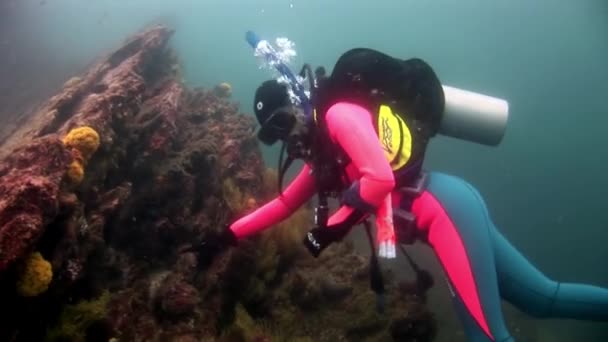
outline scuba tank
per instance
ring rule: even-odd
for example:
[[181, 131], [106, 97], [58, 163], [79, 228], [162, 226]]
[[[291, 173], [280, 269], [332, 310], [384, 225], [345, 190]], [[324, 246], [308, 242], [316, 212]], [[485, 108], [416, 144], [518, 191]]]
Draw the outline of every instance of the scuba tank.
[[445, 109], [440, 123], [439, 134], [465, 140], [487, 145], [498, 145], [501, 141], [504, 135], [506, 129], [509, 113], [509, 107], [508, 102], [502, 99], [444, 85], [442, 85], [445, 101]]

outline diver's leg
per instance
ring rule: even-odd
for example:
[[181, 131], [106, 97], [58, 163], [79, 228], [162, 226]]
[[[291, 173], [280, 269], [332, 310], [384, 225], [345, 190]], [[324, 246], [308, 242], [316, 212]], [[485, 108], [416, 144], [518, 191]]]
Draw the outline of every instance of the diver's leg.
[[428, 189], [413, 201], [412, 211], [417, 218], [417, 224], [422, 230], [427, 229], [428, 242], [434, 249], [446, 273], [457, 310], [461, 318], [470, 341], [513, 341], [506, 327], [502, 313], [494, 260], [492, 238], [490, 234], [490, 223], [484, 202], [474, 188], [459, 178], [437, 173], [430, 173]]
[[548, 278], [536, 268], [520, 253], [512, 246], [496, 228], [492, 227], [492, 233], [500, 290], [502, 297], [523, 311], [537, 317], [547, 317], [580, 319], [602, 321], [608, 321], [608, 289], [582, 284], [559, 283]]

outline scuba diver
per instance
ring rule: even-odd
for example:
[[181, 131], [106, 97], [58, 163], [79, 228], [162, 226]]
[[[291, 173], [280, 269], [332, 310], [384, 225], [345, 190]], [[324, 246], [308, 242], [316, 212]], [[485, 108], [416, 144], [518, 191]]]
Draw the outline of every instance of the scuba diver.
[[[308, 65], [303, 70], [311, 81], [310, 108], [293, 96], [299, 90], [293, 83], [271, 80], [263, 82], [255, 92], [254, 111], [261, 126], [257, 137], [267, 146], [283, 141], [279, 169], [279, 196], [228, 226], [217, 238], [207, 240], [200, 250], [209, 256], [221, 250], [284, 220], [317, 193], [318, 197], [314, 226], [303, 238], [304, 245], [316, 258], [329, 244], [342, 240], [354, 226], [375, 216], [377, 253], [379, 257], [395, 258], [395, 245], [410, 244], [417, 240], [424, 242], [433, 249], [444, 270], [457, 312], [471, 341], [514, 341], [506, 326], [501, 307], [501, 298], [533, 316], [608, 321], [608, 289], [583, 284], [561, 283], [548, 278], [511, 245], [493, 224], [481, 194], [473, 186], [460, 178], [437, 172], [428, 172], [422, 168], [428, 141], [440, 132], [493, 145], [503, 137], [500, 125], [505, 124], [504, 108], [484, 118], [477, 114], [488, 111], [488, 102], [475, 113], [458, 117], [457, 109], [467, 105], [458, 90], [442, 85], [432, 68], [424, 61], [416, 58], [401, 60], [371, 49], [357, 48], [345, 53], [338, 59], [329, 77], [321, 67], [313, 75]], [[302, 159], [305, 164], [291, 183], [282, 191], [280, 183], [285, 172], [294, 159]], [[339, 199], [340, 206], [330, 217], [327, 198]], [[465, 120], [478, 121], [467, 126]]]

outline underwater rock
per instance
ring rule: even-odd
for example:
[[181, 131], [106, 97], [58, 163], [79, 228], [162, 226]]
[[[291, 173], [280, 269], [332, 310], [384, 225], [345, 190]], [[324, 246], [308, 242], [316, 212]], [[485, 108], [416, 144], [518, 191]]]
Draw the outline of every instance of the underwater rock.
[[192, 281], [197, 272], [198, 263], [196, 254], [192, 252], [187, 252], [189, 253], [184, 253], [179, 256], [177, 261], [176, 261], [174, 270], [179, 274], [186, 280]]
[[98, 214], [105, 216], [109, 216], [117, 212], [124, 203], [125, 200], [130, 197], [132, 189], [132, 184], [129, 182], [124, 182], [118, 186], [100, 195], [97, 201], [96, 210]]
[[428, 312], [424, 312], [415, 316], [398, 319], [393, 322], [390, 327], [392, 337], [394, 341], [401, 341], [405, 342], [407, 341], [428, 342], [433, 341], [437, 333], [434, 321]]
[[[157, 271], [149, 275], [148, 292], [148, 297], [151, 302], [157, 301], [159, 297], [159, 290], [167, 278], [172, 272], [168, 270], [160, 270], [162, 271]], [[155, 305], [153, 302], [151, 306]]]
[[[116, 140], [116, 129], [130, 115], [138, 111], [145, 91], [146, 82], [150, 82], [161, 76], [157, 69], [156, 63], [163, 54], [167, 41], [174, 32], [163, 26], [154, 26], [127, 40], [123, 46], [94, 66], [84, 75], [65, 83], [61, 92], [54, 96], [32, 116], [22, 122], [20, 126], [0, 147], [0, 157], [10, 153], [13, 149], [34, 138], [54, 133], [64, 135], [72, 128], [85, 125], [93, 127], [99, 134], [102, 140], [101, 144], [107, 146]], [[147, 73], [153, 74], [155, 78], [147, 77]]]
[[61, 312], [56, 322], [49, 330], [46, 340], [51, 341], [84, 341], [86, 336], [99, 328], [105, 327], [106, 331], [111, 330], [109, 322], [105, 322], [107, 315], [108, 303], [111, 295], [107, 292], [103, 292], [98, 296], [89, 300], [84, 300], [74, 304], [66, 305]]
[[71, 161], [71, 156], [54, 134], [65, 135], [71, 128], [86, 125], [94, 127], [101, 138], [102, 148], [107, 151], [112, 145], [117, 133], [114, 129], [131, 113], [138, 110], [145, 88], [145, 79], [138, 72], [145, 72], [154, 54], [163, 49], [172, 31], [162, 27], [154, 27], [131, 39], [123, 47], [93, 68], [82, 78], [67, 82], [61, 92], [49, 100], [45, 106], [22, 125], [2, 146], [0, 155], [7, 156], [0, 166], [0, 193], [2, 197], [0, 208], [0, 270], [4, 269], [17, 258], [23, 255], [41, 235], [45, 227], [56, 215], [60, 183]]
[[291, 301], [296, 305], [303, 310], [311, 310], [319, 308], [321, 304], [322, 295], [318, 284], [306, 278], [306, 275], [302, 274], [296, 274], [293, 278], [289, 293]]
[[59, 202], [60, 213], [67, 215], [71, 213], [77, 206], [79, 202], [78, 197], [73, 193], [61, 193], [59, 199], [58, 198]]
[[200, 340], [195, 336], [186, 334], [186, 335], [171, 336], [170, 342], [199, 342]]
[[[85, 275], [85, 279], [76, 283], [79, 287], [76, 292], [85, 294], [101, 284], [97, 282], [105, 277], [99, 270], [87, 270], [87, 263], [99, 257], [90, 257], [103, 246], [107, 225], [112, 224], [113, 216], [130, 194], [122, 184], [129, 183], [117, 162], [125, 156], [124, 147], [129, 140], [126, 128], [131, 117], [140, 110], [140, 105], [145, 96], [146, 88], [171, 75], [170, 57], [165, 45], [173, 31], [161, 26], [155, 26], [128, 40], [125, 45], [94, 66], [84, 75], [66, 82], [63, 89], [32, 115], [20, 121], [20, 126], [0, 145], [0, 273], [0, 285], [14, 287], [15, 277], [9, 268], [28, 253], [39, 248], [50, 260], [59, 278], [51, 283], [50, 292], [58, 296], [69, 294], [75, 280]], [[71, 129], [84, 126], [91, 127], [99, 137], [99, 149], [88, 162], [86, 176], [81, 169], [73, 173], [81, 184], [68, 184], [70, 165], [80, 157], [71, 151], [60, 141]], [[0, 328], [0, 340], [12, 335], [18, 321], [9, 321]], [[54, 312], [52, 308], [42, 306], [34, 312], [42, 317], [29, 318], [43, 322], [42, 316]], [[9, 294], [2, 293], [0, 300], [4, 302]]]
[[70, 160], [70, 155], [57, 137], [40, 138], [16, 150], [0, 163], [0, 271], [5, 269], [32, 249], [44, 232], [46, 225], [50, 223], [59, 212], [60, 184]]
[[345, 298], [352, 293], [353, 287], [346, 284], [338, 282], [334, 277], [328, 276], [330, 277], [323, 278], [320, 282], [320, 287], [321, 293], [326, 300], [330, 302], [339, 301]]
[[[142, 292], [138, 292], [133, 288], [127, 288], [113, 294], [112, 298], [108, 304], [108, 316], [110, 319], [112, 327], [117, 331], [121, 331], [126, 336], [130, 335], [137, 324], [145, 312], [151, 312], [146, 310], [149, 306], [143, 297]], [[137, 312], [139, 315], [133, 315], [132, 312]]]
[[148, 146], [144, 151], [145, 156], [152, 154], [156, 156], [160, 153], [166, 153], [171, 146], [174, 136], [177, 132], [176, 122], [178, 113], [182, 104], [181, 98], [185, 91], [179, 83], [174, 80], [169, 80], [154, 90], [154, 95], [143, 103], [142, 109], [137, 115], [135, 122], [139, 127], [140, 141], [147, 141]]
[[232, 94], [232, 87], [229, 83], [225, 82], [219, 84], [214, 87], [214, 91], [215, 95], [221, 98], [229, 98]]
[[163, 282], [158, 290], [158, 295], [159, 306], [163, 313], [167, 314], [170, 318], [178, 318], [192, 313], [196, 306], [200, 300], [198, 290], [191, 285], [176, 277], [168, 276]]
[[86, 328], [85, 333], [85, 341], [90, 342], [107, 342], [111, 341], [115, 333], [113, 329], [109, 320], [105, 318], [92, 321], [90, 325]]

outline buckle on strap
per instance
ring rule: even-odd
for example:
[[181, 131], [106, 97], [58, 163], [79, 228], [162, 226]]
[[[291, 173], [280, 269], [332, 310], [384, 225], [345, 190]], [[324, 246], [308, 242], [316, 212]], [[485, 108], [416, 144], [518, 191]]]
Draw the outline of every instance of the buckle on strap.
[[[416, 227], [416, 216], [408, 210], [399, 207], [393, 209], [393, 214], [395, 225], [395, 232], [397, 236], [397, 242], [405, 244], [412, 244], [419, 236]], [[416, 198], [425, 190], [428, 183], [428, 173], [421, 172], [417, 178], [410, 185], [398, 188], [398, 190], [403, 196], [402, 201], [406, 201], [410, 203]]]
[[412, 181], [411, 185], [405, 186], [398, 188], [398, 191], [402, 193], [405, 196], [412, 199], [418, 197], [425, 189], [428, 183], [428, 175], [426, 172], [422, 172]]

